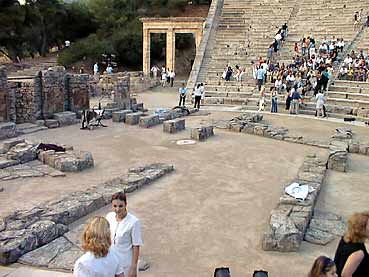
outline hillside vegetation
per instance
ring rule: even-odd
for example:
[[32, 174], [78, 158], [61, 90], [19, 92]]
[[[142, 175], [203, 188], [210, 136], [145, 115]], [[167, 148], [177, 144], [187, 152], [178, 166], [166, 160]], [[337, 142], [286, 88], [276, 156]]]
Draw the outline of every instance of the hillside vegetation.
[[[210, 1], [204, 0], [193, 1], [189, 3], [188, 0], [85, 0], [68, 3], [58, 0], [26, 0], [23, 6], [16, 0], [0, 0], [0, 52], [14, 61], [36, 54], [45, 55], [51, 47], [57, 46], [61, 49], [65, 40], [71, 41], [71, 47], [62, 51], [59, 56], [59, 63], [67, 67], [79, 60], [83, 59], [91, 61], [100, 59], [103, 53], [116, 54], [116, 63], [127, 66], [139, 66], [142, 61], [142, 27], [138, 17], [149, 16], [180, 16], [189, 4], [194, 5], [200, 5], [209, 4]], [[160, 54], [163, 38], [156, 38], [157, 42], [153, 44], [152, 52]]]

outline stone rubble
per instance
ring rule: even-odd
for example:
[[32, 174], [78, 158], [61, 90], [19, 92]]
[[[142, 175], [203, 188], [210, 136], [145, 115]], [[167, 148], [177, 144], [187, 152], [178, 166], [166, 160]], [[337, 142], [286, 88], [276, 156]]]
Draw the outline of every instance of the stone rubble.
[[[112, 194], [119, 191], [130, 192], [150, 183], [174, 170], [174, 166], [170, 165], [157, 163], [141, 167], [130, 169], [127, 174], [102, 183], [83, 191], [75, 192], [41, 204], [28, 210], [18, 210], [0, 219], [0, 264], [4, 265], [17, 261], [21, 256], [46, 244], [61, 236], [68, 231], [67, 225], [88, 214], [110, 203], [110, 199]], [[49, 268], [58, 269], [70, 269], [76, 258], [80, 256], [81, 252], [75, 246], [55, 256], [48, 265]], [[37, 252], [32, 259], [32, 252], [23, 259], [25, 263], [31, 260], [38, 259], [38, 263], [42, 261], [46, 263], [55, 251], [45, 251], [44, 249]], [[54, 243], [50, 248], [61, 248]], [[44, 253], [46, 256], [42, 258], [40, 253]]]
[[296, 199], [288, 195], [283, 191], [282, 195], [276, 208], [272, 210], [269, 224], [267, 230], [264, 234], [262, 240], [262, 248], [266, 251], [274, 251], [287, 252], [298, 251], [312, 216], [315, 204], [323, 183], [326, 170], [326, 158], [319, 157], [314, 154], [311, 154], [306, 156], [302, 165], [299, 169], [297, 176], [292, 182], [296, 182], [302, 185], [308, 185], [314, 189], [304, 201]]

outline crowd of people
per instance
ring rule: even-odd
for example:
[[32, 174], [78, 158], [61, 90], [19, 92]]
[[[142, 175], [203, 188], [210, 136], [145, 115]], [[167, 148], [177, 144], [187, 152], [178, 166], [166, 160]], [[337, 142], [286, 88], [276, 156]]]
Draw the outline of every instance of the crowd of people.
[[[291, 63], [286, 65], [283, 63], [274, 62], [270, 59], [264, 59], [261, 56], [257, 62], [252, 62], [253, 76], [256, 81], [257, 88], [260, 93], [259, 107], [259, 111], [264, 110], [265, 102], [265, 90], [268, 82], [270, 83], [271, 103], [271, 112], [278, 112], [278, 97], [283, 94], [286, 102], [286, 109], [292, 114], [298, 114], [300, 104], [304, 105], [304, 98], [307, 96], [314, 97], [316, 102], [316, 115], [327, 116], [325, 106], [325, 98], [324, 93], [327, 89], [328, 83], [333, 70], [333, 65], [336, 61], [339, 52], [342, 52], [345, 46], [345, 42], [343, 38], [336, 38], [333, 36], [331, 40], [326, 38], [318, 45], [314, 37], [309, 36], [305, 36], [299, 42], [294, 43], [294, 56]], [[270, 49], [268, 49], [268, 58], [270, 57]]]
[[158, 75], [160, 75], [161, 84], [164, 88], [166, 85], [170, 85], [170, 87], [173, 87], [176, 74], [175, 74], [174, 70], [171, 70], [163, 65], [160, 70], [155, 64], [150, 70], [151, 74], [151, 75], [154, 79], [158, 78]]
[[369, 58], [368, 53], [364, 52], [365, 51], [361, 49], [358, 53], [353, 50], [349, 55], [348, 53], [346, 57], [344, 60], [343, 65], [340, 69], [339, 74], [339, 79], [345, 80], [369, 82], [368, 74], [369, 72]]

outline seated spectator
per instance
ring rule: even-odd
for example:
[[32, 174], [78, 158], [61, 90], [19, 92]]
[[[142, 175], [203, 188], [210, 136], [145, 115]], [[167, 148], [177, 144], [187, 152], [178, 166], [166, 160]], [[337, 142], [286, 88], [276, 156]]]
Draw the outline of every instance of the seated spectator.
[[121, 263], [119, 254], [115, 250], [111, 248], [111, 236], [109, 224], [105, 218], [97, 216], [92, 219], [89, 224], [85, 227], [82, 238], [82, 248], [87, 252], [75, 262], [74, 269], [74, 276], [79, 277], [91, 277], [95, 276], [104, 277], [124, 277], [124, 271]]
[[334, 261], [333, 261], [329, 258], [325, 256], [320, 256], [315, 260], [308, 276], [309, 277], [333, 277], [337, 276], [336, 273], [336, 267]]
[[365, 211], [367, 212], [356, 213], [351, 216], [348, 221], [347, 231], [340, 241], [336, 251], [334, 260], [336, 264], [337, 268], [337, 272], [338, 276], [369, 276], [369, 255], [367, 251], [364, 243], [368, 240], [369, 236], [369, 211]]

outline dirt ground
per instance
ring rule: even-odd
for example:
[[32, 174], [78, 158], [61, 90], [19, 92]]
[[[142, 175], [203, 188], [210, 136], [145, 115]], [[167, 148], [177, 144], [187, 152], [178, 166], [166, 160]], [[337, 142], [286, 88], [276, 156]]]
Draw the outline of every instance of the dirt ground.
[[[47, 177], [8, 181], [0, 183], [4, 190], [0, 195], [1, 206], [0, 214], [4, 215], [14, 209], [30, 207], [61, 194], [82, 190], [126, 172], [127, 168], [151, 162], [172, 163], [175, 167], [175, 172], [128, 196], [128, 208], [142, 220], [144, 245], [141, 252], [151, 265], [150, 269], [139, 274], [144, 277], [163, 277], [212, 276], [215, 267], [229, 266], [233, 277], [251, 276], [254, 269], [264, 269], [270, 272], [270, 276], [306, 276], [315, 258], [322, 254], [333, 257], [337, 241], [331, 243], [327, 246], [319, 246], [303, 243], [298, 253], [263, 252], [260, 246], [260, 240], [268, 222], [270, 211], [276, 206], [283, 187], [293, 179], [306, 154], [310, 153], [327, 154], [327, 150], [216, 129], [215, 136], [204, 142], [182, 146], [175, 144], [176, 140], [190, 137], [189, 129], [204, 120], [231, 118], [237, 113], [213, 112], [207, 116], [194, 116], [186, 117], [187, 130], [173, 135], [163, 133], [161, 125], [148, 129], [105, 121], [109, 128], [102, 128], [91, 131], [80, 131], [78, 125], [44, 131], [25, 136], [28, 140], [71, 144], [77, 149], [92, 151], [95, 162], [95, 168], [58, 178]], [[349, 172], [343, 173], [329, 171], [317, 204], [317, 208], [347, 216], [356, 211], [368, 209], [369, 179], [369, 156], [349, 155]], [[287, 127], [292, 132], [316, 138], [327, 139], [340, 124], [295, 117], [265, 115], [265, 120], [277, 126]], [[176, 105], [178, 95], [174, 89], [157, 89], [136, 96], [149, 108], [172, 107]], [[353, 127], [354, 131], [360, 139], [368, 138], [369, 128]], [[104, 214], [108, 211], [107, 207], [96, 213]]]

